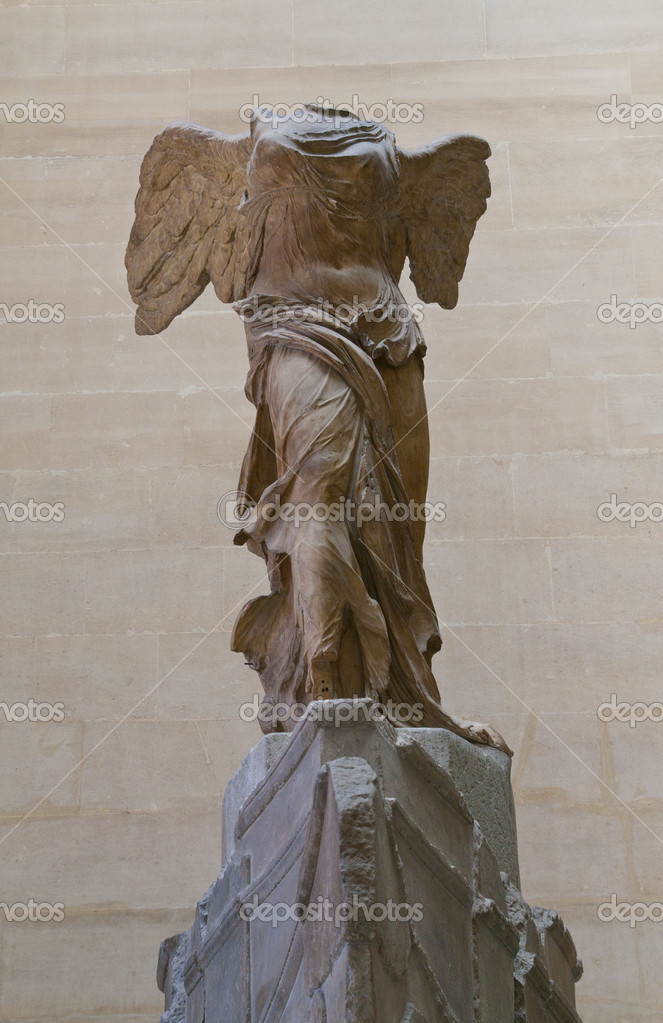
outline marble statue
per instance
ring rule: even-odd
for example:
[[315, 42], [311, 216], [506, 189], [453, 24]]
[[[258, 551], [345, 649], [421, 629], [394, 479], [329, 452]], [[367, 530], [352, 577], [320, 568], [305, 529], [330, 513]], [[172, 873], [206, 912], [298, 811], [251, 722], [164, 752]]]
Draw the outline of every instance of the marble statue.
[[[425, 517], [414, 513], [426, 503], [429, 462], [429, 437], [423, 385], [425, 344], [418, 322], [397, 284], [407, 258], [419, 299], [450, 309], [456, 305], [471, 239], [490, 193], [487, 142], [469, 135], [446, 135], [412, 153], [400, 149], [390, 129], [340, 110], [304, 105], [285, 117], [258, 108], [246, 133], [231, 136], [186, 123], [173, 125], [157, 136], [144, 159], [126, 263], [138, 334], [160, 333], [212, 283], [220, 301], [232, 304], [246, 324], [249, 364], [246, 393], [256, 408], [256, 421], [239, 479], [240, 513], [247, 518], [234, 539], [267, 562], [272, 592], [249, 602], [240, 613], [231, 642], [260, 676], [267, 705], [290, 705], [328, 698], [366, 697], [419, 708], [421, 726], [447, 729], [472, 742], [510, 751], [491, 726], [456, 720], [443, 710], [430, 660], [442, 643], [422, 563]], [[283, 510], [303, 507], [316, 511], [297, 522]]]

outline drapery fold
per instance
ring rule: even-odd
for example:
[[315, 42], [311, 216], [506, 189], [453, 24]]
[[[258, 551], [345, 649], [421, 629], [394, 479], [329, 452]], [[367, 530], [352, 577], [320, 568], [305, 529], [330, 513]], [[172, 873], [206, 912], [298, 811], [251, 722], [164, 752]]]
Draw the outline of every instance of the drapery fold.
[[[421, 562], [416, 555], [410, 519], [389, 511], [409, 507], [394, 443], [389, 397], [375, 362], [354, 340], [345, 323], [313, 309], [307, 321], [300, 311], [290, 319], [281, 315], [276, 325], [264, 319], [246, 325], [250, 360], [247, 393], [257, 409], [255, 426], [238, 485], [253, 513], [250, 521], [234, 538], [265, 558], [270, 574], [271, 594], [253, 599], [242, 609], [234, 629], [232, 644], [260, 674], [268, 703], [298, 704], [309, 700], [313, 666], [321, 660], [337, 665], [337, 696], [371, 695], [400, 704], [420, 707], [424, 725], [443, 728], [449, 720], [439, 706], [439, 694], [429, 661], [442, 642]], [[298, 523], [282, 513], [285, 508], [318, 508], [315, 516], [304, 514]]]

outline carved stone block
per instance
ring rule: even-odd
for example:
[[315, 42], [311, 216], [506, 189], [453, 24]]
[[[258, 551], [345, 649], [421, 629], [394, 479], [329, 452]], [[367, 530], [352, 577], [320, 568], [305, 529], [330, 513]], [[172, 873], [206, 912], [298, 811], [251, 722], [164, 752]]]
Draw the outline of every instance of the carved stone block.
[[167, 1001], [162, 1023], [515, 1023], [576, 1023], [573, 988], [580, 971], [571, 938], [556, 913], [527, 906], [517, 888], [517, 854], [508, 755], [490, 748], [473, 745], [445, 730], [399, 728], [360, 713], [371, 701], [335, 701], [353, 707], [355, 720], [322, 720], [315, 702], [293, 735], [267, 735], [243, 762], [228, 786], [223, 807], [224, 861], [220, 875], [198, 905], [192, 929], [163, 943], [157, 976]]

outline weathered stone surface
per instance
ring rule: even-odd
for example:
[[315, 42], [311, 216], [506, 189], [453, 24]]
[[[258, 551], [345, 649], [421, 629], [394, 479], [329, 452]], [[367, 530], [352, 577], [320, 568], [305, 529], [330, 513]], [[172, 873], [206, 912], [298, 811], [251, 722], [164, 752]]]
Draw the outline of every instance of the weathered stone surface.
[[582, 977], [583, 968], [578, 958], [573, 940], [558, 914], [550, 910], [528, 906], [515, 886], [503, 875], [510, 917], [520, 933], [520, 946], [515, 965], [515, 1023], [582, 1023], [575, 1009], [574, 984]]
[[475, 819], [479, 824], [501, 868], [519, 885], [519, 870], [515, 810], [510, 780], [511, 768], [511, 759], [500, 751], [489, 747], [475, 749], [460, 737], [442, 729], [408, 729], [408, 734], [423, 746], [427, 753], [452, 776]]
[[557, 913], [528, 907], [517, 888], [517, 851], [508, 754], [476, 746], [443, 730], [394, 728], [386, 719], [371, 719], [371, 700], [313, 703], [293, 735], [267, 735], [245, 759], [229, 784], [223, 806], [224, 862], [220, 875], [198, 905], [193, 928], [162, 943], [157, 980], [167, 999], [163, 1023], [463, 1023], [576, 1023], [573, 986], [580, 973], [573, 944]]
[[234, 850], [234, 830], [236, 821], [243, 803], [266, 776], [289, 742], [290, 736], [284, 733], [273, 733], [266, 736], [245, 756], [240, 766], [233, 775], [224, 794], [222, 813], [223, 861], [227, 862]]

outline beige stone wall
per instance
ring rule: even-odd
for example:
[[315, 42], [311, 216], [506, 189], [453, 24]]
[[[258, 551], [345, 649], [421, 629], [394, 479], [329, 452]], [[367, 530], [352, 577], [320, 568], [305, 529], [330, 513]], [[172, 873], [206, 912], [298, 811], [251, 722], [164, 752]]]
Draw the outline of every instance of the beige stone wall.
[[219, 869], [219, 798], [228, 779], [260, 732], [237, 718], [237, 706], [257, 691], [256, 679], [228, 645], [237, 606], [266, 587], [261, 562], [233, 544], [216, 515], [217, 499], [234, 488], [253, 413], [243, 394], [245, 355], [241, 324], [208, 292], [160, 338], [135, 338], [123, 264], [140, 161], [154, 134], [170, 121], [188, 119], [231, 132], [243, 129], [237, 110], [256, 94], [267, 103], [312, 99], [423, 102], [424, 121], [396, 126], [400, 143], [413, 148], [447, 131], [474, 131], [491, 141], [494, 197], [475, 237], [457, 311], [428, 309], [424, 324], [433, 451], [430, 498], [447, 505], [447, 519], [429, 530], [427, 570], [446, 639], [435, 665], [447, 708], [494, 722], [513, 744], [524, 892], [531, 902], [558, 907], [574, 934], [586, 967], [578, 1001], [586, 1023], [654, 1023], [662, 1018], [663, 923], [599, 922], [596, 908], [611, 897], [649, 905], [663, 900], [663, 723], [599, 722], [596, 708], [611, 697], [649, 704], [661, 699], [663, 532], [659, 523], [600, 522], [596, 508], [615, 492], [621, 502], [663, 502], [662, 328], [657, 324], [600, 323], [596, 309], [611, 297], [650, 304], [661, 298], [663, 129], [659, 123], [601, 123], [596, 110], [615, 93], [622, 102], [663, 103], [663, 39], [659, 1], [413, 0], [409, 2], [245, 0], [133, 3], [9, 3], [0, 12], [0, 103], [64, 103], [62, 123], [9, 123], [0, 111], [1, 303], [64, 303], [64, 323], [0, 325], [0, 502], [64, 502], [64, 521], [10, 523], [0, 508], [2, 676], [0, 702], [63, 702], [64, 721], [0, 723], [0, 902], [63, 902], [64, 922], [0, 922], [0, 1017], [7, 1021], [148, 1023], [161, 1011], [154, 976], [159, 941], [189, 923], [193, 906]]

